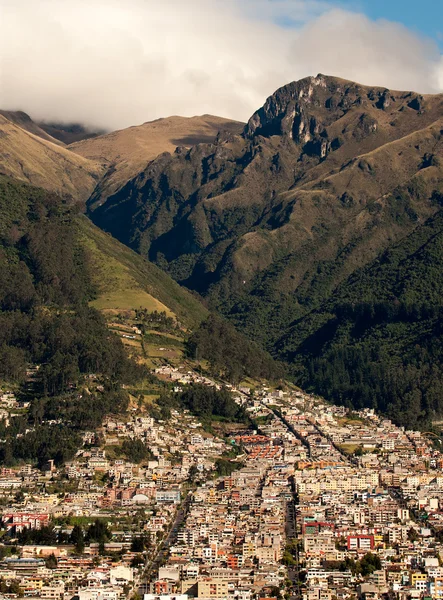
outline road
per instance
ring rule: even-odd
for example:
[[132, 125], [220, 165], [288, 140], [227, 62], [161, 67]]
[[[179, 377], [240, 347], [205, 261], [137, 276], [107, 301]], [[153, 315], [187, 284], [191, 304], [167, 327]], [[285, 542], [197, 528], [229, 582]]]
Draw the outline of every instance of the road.
[[[152, 574], [156, 572], [163, 560], [167, 557], [170, 546], [177, 540], [177, 532], [179, 527], [186, 517], [188, 508], [191, 501], [193, 490], [190, 490], [185, 498], [177, 509], [174, 519], [170, 525], [167, 535], [161, 540], [160, 540], [155, 549], [153, 558], [151, 558], [152, 554], [151, 552], [148, 556], [145, 564], [145, 568], [138, 584], [138, 592], [143, 598], [143, 594], [147, 592], [147, 586], [150, 582]], [[133, 587], [136, 588], [137, 584]]]

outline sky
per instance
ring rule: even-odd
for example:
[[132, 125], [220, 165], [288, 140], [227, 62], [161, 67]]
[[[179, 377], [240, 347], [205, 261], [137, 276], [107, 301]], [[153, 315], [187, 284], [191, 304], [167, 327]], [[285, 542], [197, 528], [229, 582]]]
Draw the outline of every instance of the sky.
[[426, 35], [435, 40], [442, 50], [443, 48], [443, 0], [422, 0], [418, 1], [410, 0], [343, 0], [340, 6], [352, 10], [362, 12], [372, 19], [385, 19], [399, 22], [413, 31], [421, 35]]
[[187, 116], [208, 113], [245, 121], [279, 87], [291, 81], [320, 73], [339, 76], [366, 84], [429, 93], [443, 92], [443, 18], [443, 0], [276, 0], [0, 0], [0, 109], [27, 111], [36, 120], [75, 122], [108, 130], [117, 129], [176, 114]]

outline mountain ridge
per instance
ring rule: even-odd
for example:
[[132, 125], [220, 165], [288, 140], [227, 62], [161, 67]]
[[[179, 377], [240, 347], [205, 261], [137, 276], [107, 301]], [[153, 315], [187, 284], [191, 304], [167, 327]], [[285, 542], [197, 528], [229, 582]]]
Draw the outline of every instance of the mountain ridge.
[[70, 150], [86, 158], [105, 165], [107, 169], [105, 175], [98, 188], [88, 203], [93, 205], [95, 200], [100, 203], [110, 195], [116, 192], [128, 181], [145, 168], [148, 163], [159, 155], [165, 152], [173, 153], [177, 146], [191, 146], [206, 141], [213, 141], [220, 129], [225, 128], [235, 131], [242, 128], [244, 124], [210, 115], [187, 117], [173, 116], [146, 122], [142, 124], [115, 131], [69, 145]]
[[25, 129], [13, 121], [0, 114], [0, 173], [56, 193], [62, 197], [67, 197], [84, 203], [93, 191], [102, 173], [101, 167], [95, 163], [77, 155], [71, 152], [58, 142], [49, 140], [29, 130], [34, 128]]

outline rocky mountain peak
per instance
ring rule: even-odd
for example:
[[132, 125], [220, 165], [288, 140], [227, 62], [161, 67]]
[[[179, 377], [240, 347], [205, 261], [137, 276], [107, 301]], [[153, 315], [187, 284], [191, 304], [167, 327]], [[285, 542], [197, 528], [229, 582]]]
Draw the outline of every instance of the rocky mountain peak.
[[[321, 132], [323, 123], [318, 120], [319, 113], [335, 112], [344, 110], [350, 104], [348, 97], [345, 101], [345, 96], [349, 95], [349, 85], [356, 87], [356, 85], [337, 78], [319, 74], [315, 77], [308, 77], [285, 85], [268, 98], [264, 106], [254, 113], [246, 126], [245, 133], [246, 137], [280, 135], [287, 136], [298, 142], [306, 143]], [[352, 102], [356, 100], [354, 92]]]
[[336, 77], [319, 74], [315, 77], [308, 77], [285, 85], [268, 98], [263, 107], [254, 113], [245, 127], [244, 135], [248, 139], [253, 139], [258, 136], [269, 137], [276, 135], [288, 138], [303, 147], [303, 153], [317, 156], [322, 159], [332, 150], [340, 146], [340, 140], [336, 137], [337, 131], [331, 136], [332, 126], [350, 112], [356, 115], [354, 123], [354, 131], [346, 130], [354, 137], [360, 139], [377, 132], [380, 113], [392, 113], [406, 109], [418, 112], [425, 110], [426, 103], [423, 97], [411, 92], [393, 92], [386, 88], [365, 86]]

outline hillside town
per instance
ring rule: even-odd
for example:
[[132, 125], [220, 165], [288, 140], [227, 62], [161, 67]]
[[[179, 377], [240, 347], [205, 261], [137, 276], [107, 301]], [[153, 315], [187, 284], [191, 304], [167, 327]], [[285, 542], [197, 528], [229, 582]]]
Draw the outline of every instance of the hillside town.
[[[170, 418], [159, 419], [134, 410], [129, 418], [107, 417], [99, 431], [85, 432], [81, 448], [73, 460], [58, 467], [52, 460], [40, 470], [30, 463], [0, 470], [1, 526], [0, 597], [21, 597], [60, 600], [118, 600], [131, 597], [147, 600], [242, 600], [273, 599], [326, 600], [443, 598], [443, 454], [434, 435], [402, 429], [369, 409], [355, 411], [332, 405], [290, 386], [285, 389], [229, 387], [236, 402], [247, 410], [250, 426], [237, 427], [224, 437], [206, 428], [187, 410], [171, 410]], [[183, 368], [164, 366], [157, 369], [157, 376], [170, 382], [177, 392], [192, 383], [221, 387], [222, 383]], [[0, 398], [0, 415], [4, 420], [22, 409], [11, 391], [4, 391]], [[134, 459], [122, 458], [116, 450], [126, 443]]]

